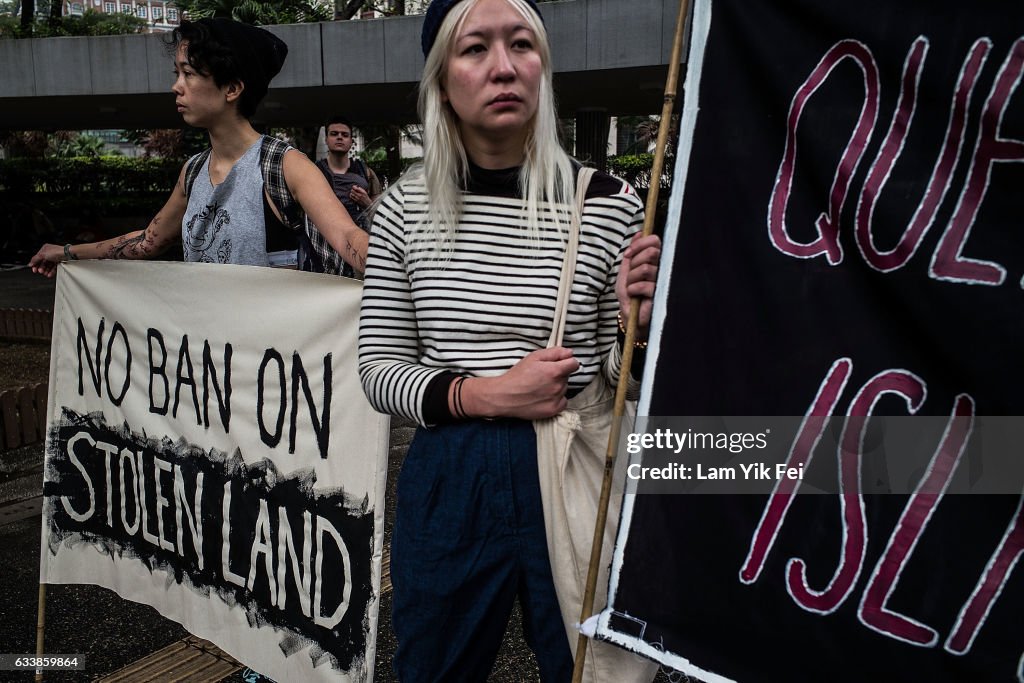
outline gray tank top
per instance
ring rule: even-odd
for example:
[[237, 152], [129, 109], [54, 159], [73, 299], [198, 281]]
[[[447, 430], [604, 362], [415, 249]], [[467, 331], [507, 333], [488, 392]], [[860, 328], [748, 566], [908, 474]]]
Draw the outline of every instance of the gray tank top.
[[266, 247], [266, 232], [263, 203], [263, 180], [259, 161], [262, 137], [234, 164], [223, 183], [214, 187], [209, 176], [209, 158], [204, 162], [192, 187], [182, 225], [182, 240], [185, 260], [191, 262], [223, 263], [265, 266], [269, 265]]

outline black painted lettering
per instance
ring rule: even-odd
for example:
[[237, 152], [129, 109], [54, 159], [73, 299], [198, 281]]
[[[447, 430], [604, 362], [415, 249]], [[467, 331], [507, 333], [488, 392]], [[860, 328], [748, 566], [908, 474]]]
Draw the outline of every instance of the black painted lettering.
[[[168, 411], [169, 401], [169, 384], [166, 372], [167, 353], [162, 333], [154, 328], [148, 328], [147, 333], [147, 339], [149, 354], [149, 399], [150, 403], [149, 411], [155, 414], [166, 416]], [[154, 379], [158, 375], [163, 383], [163, 405], [158, 407], [154, 395]], [[154, 341], [158, 344], [160, 356], [159, 366], [154, 364]]]
[[201, 415], [199, 402], [188, 345], [188, 335], [183, 335], [179, 351], [177, 364], [175, 398], [171, 416], [177, 418], [181, 387], [185, 385], [190, 386], [196, 417], [197, 426], [203, 424]]
[[229, 426], [231, 414], [231, 369], [232, 347], [230, 343], [225, 343], [223, 358], [223, 392], [218, 380], [217, 369], [213, 362], [210, 344], [207, 339], [204, 343], [203, 356], [203, 414], [204, 426], [208, 429], [210, 425], [209, 414], [209, 407], [210, 385], [212, 385], [216, 396], [219, 414], [225, 433], [229, 433]]
[[289, 453], [295, 453], [298, 409], [298, 393], [300, 385], [307, 403], [311, 422], [321, 458], [326, 460], [328, 452], [330, 435], [330, 414], [332, 391], [332, 353], [325, 354], [323, 361], [323, 393], [321, 413], [318, 417], [308, 378], [301, 361], [299, 354], [295, 352], [292, 359], [291, 414], [289, 441]]
[[[283, 357], [274, 349], [270, 348], [266, 350], [258, 372], [257, 393], [257, 403], [256, 410], [259, 429], [262, 441], [271, 448], [276, 447], [280, 442], [283, 431], [286, 403], [286, 389]], [[277, 364], [278, 372], [279, 400], [278, 415], [275, 429], [273, 433], [268, 431], [263, 417], [264, 409], [266, 369], [268, 365], [272, 360]]]
[[105, 325], [105, 319], [101, 318], [96, 335], [96, 348], [95, 365], [90, 354], [84, 326], [81, 318], [79, 316], [78, 321], [77, 345], [78, 359], [78, 395], [84, 395], [82, 354], [84, 349], [86, 360], [97, 397], [101, 394], [101, 385], [100, 362], [102, 346], [103, 333]]
[[[115, 321], [108, 339], [106, 359], [104, 365], [104, 374], [108, 397], [115, 406], [120, 406], [130, 386], [132, 354], [126, 331], [120, 323]], [[119, 335], [123, 342], [124, 350], [123, 354], [124, 360], [124, 377], [120, 393], [115, 397], [111, 391], [110, 370], [113, 355], [112, 350], [115, 337]]]

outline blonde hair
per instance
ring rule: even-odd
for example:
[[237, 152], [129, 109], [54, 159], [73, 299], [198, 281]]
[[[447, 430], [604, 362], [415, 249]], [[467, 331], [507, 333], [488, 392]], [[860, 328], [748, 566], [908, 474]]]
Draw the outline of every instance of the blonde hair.
[[[458, 121], [452, 109], [442, 98], [442, 83], [452, 45], [469, 12], [481, 0], [464, 0], [450, 10], [442, 23], [426, 61], [419, 87], [418, 109], [423, 127], [423, 162], [410, 168], [405, 178], [421, 179], [425, 185], [427, 206], [422, 219], [414, 228], [415, 238], [431, 241], [435, 252], [451, 253], [462, 204], [461, 189], [466, 187], [469, 167], [466, 151], [459, 133]], [[522, 0], [505, 0], [521, 14], [534, 34], [542, 66], [537, 111], [529, 122], [519, 183], [529, 237], [539, 241], [542, 202], [546, 201], [563, 205], [569, 211], [576, 212], [573, 200], [575, 180], [571, 159], [559, 142], [555, 100], [552, 79], [551, 54], [546, 31], [538, 15]], [[563, 211], [551, 211], [550, 217], [564, 236], [571, 216]]]

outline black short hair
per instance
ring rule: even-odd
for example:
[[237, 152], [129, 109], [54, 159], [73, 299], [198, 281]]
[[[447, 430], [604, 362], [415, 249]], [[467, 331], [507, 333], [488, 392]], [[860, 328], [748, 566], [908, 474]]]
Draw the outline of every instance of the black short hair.
[[350, 132], [354, 133], [354, 127], [351, 121], [346, 115], [336, 114], [328, 118], [324, 126], [325, 135], [331, 125], [338, 124], [346, 125], [349, 129]]
[[277, 38], [263, 29], [220, 18], [207, 18], [194, 21], [184, 21], [172, 31], [169, 41], [169, 49], [174, 53], [182, 43], [187, 43], [187, 60], [200, 75], [211, 76], [219, 88], [234, 82], [241, 82], [244, 87], [238, 102], [238, 112], [247, 119], [251, 119], [268, 90], [270, 80], [278, 73], [287, 53], [287, 46]]

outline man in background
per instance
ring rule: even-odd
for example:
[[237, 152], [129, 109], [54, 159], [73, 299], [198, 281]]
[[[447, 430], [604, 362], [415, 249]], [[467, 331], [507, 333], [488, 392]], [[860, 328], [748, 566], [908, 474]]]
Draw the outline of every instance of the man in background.
[[[364, 214], [365, 210], [382, 191], [381, 184], [373, 170], [362, 160], [353, 158], [350, 154], [354, 143], [354, 131], [350, 120], [343, 116], [335, 115], [328, 120], [325, 126], [327, 156], [316, 164], [330, 184], [335, 194], [349, 213], [354, 222], [365, 231], [369, 232], [369, 220]], [[356, 273], [325, 240], [315, 238], [311, 230], [310, 237], [314, 252], [304, 269], [343, 275], [351, 277]]]

